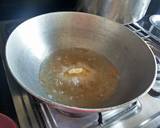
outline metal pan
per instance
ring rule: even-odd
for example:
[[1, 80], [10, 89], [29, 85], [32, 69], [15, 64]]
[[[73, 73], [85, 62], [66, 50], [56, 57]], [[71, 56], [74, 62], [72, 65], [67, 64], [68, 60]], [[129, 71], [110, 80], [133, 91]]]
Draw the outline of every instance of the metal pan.
[[[156, 73], [156, 69], [155, 60], [152, 52], [148, 46], [138, 37], [122, 25], [116, 23], [101, 17], [93, 15], [83, 13], [73, 12], [58, 12], [56, 13], [52, 13], [41, 15], [24, 22], [15, 29], [11, 34], [7, 42], [6, 49], [6, 59], [10, 70], [13, 75], [22, 87], [32, 95], [54, 107], [60, 109], [64, 111], [75, 113], [83, 113], [96, 112], [107, 111], [127, 106], [132, 102], [133, 102], [139, 97], [145, 94], [152, 86], [154, 82]], [[69, 48], [71, 47], [77, 47], [90, 49], [107, 57], [118, 69], [120, 73], [119, 87], [118, 87], [117, 91], [108, 102], [105, 103], [105, 106], [101, 106], [97, 108], [87, 107], [83, 108], [79, 107], [56, 102], [56, 99], [49, 97], [45, 90], [41, 85], [39, 78], [39, 74], [40, 66], [44, 59], [49, 55], [55, 50], [65, 48]]]
[[106, 18], [119, 23], [123, 24], [127, 24], [136, 22], [143, 18], [147, 10], [151, 0], [116, 0], [118, 1], [112, 0], [79, 0], [77, 6], [77, 10], [101, 16], [106, 17]]

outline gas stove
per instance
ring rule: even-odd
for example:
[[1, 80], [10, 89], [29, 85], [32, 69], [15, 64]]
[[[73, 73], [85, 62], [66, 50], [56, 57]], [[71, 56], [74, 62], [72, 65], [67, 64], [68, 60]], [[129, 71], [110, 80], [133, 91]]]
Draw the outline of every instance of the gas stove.
[[15, 27], [23, 21], [23, 19], [20, 20], [15, 20], [0, 22], [0, 51], [5, 71], [8, 84], [12, 97], [16, 111], [19, 123], [19, 127], [24, 128], [110, 128], [160, 128], [160, 97], [159, 99], [160, 93], [160, 39], [155, 35], [150, 32], [150, 24], [145, 27], [143, 27], [147, 25], [143, 22], [140, 22], [132, 24], [126, 25], [126, 27], [136, 34], [148, 44], [151, 48], [156, 56], [158, 72], [157, 73], [157, 78], [154, 86], [149, 93], [140, 98], [136, 99], [138, 100], [125, 108], [122, 108], [108, 112], [96, 113], [90, 114], [86, 116], [81, 116], [73, 115], [69, 113], [65, 113], [55, 109], [33, 97], [20, 87], [16, 81], [10, 73], [6, 65], [5, 54], [5, 47], [7, 39], [9, 35]]

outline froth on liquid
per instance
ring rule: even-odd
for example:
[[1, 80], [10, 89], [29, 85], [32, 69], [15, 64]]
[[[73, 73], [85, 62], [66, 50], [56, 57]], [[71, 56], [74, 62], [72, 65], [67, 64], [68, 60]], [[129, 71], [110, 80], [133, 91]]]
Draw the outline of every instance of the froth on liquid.
[[79, 107], [83, 107], [92, 108], [104, 106], [116, 91], [118, 85], [119, 73], [116, 67], [104, 56], [93, 51], [87, 49], [81, 48], [70, 48], [68, 49], [63, 49], [55, 51], [55, 52], [45, 59], [41, 65], [40, 70], [40, 80], [42, 85], [49, 95], [51, 97], [57, 102], [67, 105]]

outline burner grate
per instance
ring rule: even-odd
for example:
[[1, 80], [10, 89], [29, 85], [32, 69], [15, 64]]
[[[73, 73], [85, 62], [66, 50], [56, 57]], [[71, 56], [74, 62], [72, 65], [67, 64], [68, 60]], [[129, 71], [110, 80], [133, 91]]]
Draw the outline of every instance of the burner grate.
[[114, 125], [119, 122], [125, 119], [127, 119], [134, 116], [135, 115], [139, 112], [140, 112], [142, 107], [139, 101], [136, 101], [127, 107], [120, 110], [115, 110], [108, 112], [96, 113], [87, 115], [87, 116], [77, 118], [71, 117], [67, 117], [69, 116], [64, 115], [55, 109], [50, 108], [48, 105], [41, 103], [40, 102], [41, 111], [42, 111], [41, 113], [43, 117], [43, 118], [46, 122], [45, 123], [47, 127], [48, 128], [75, 128], [73, 127], [80, 128], [103, 128], [108, 127]]

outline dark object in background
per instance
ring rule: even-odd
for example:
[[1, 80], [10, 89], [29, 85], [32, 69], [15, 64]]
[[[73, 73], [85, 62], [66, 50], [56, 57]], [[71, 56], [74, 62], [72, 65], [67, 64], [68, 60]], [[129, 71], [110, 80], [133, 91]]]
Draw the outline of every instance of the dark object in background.
[[5, 20], [21, 18], [25, 19], [38, 15], [45, 13], [59, 11], [73, 11], [76, 5], [77, 0], [4, 0], [0, 1], [0, 20]]
[[160, 14], [160, 1], [158, 0], [151, 0], [151, 2], [149, 6], [147, 11], [146, 16], [150, 16], [156, 14]]
[[17, 127], [14, 121], [5, 115], [0, 113], [0, 128], [17, 128]]
[[0, 80], [1, 78], [0, 83], [0, 112], [5, 114], [10, 117], [16, 121], [17, 117], [16, 119], [16, 115], [12, 99], [11, 98], [10, 91], [9, 93], [8, 83], [7, 85], [4, 69], [2, 64], [2, 60], [0, 56]]
[[[4, 20], [24, 18], [26, 19], [31, 17], [45, 13], [59, 11], [72, 11], [76, 10], [76, 9], [78, 5], [78, 0], [1, 0], [0, 3], [0, 20]], [[147, 11], [146, 16], [160, 13], [160, 1], [158, 0], [151, 0], [149, 7]]]

